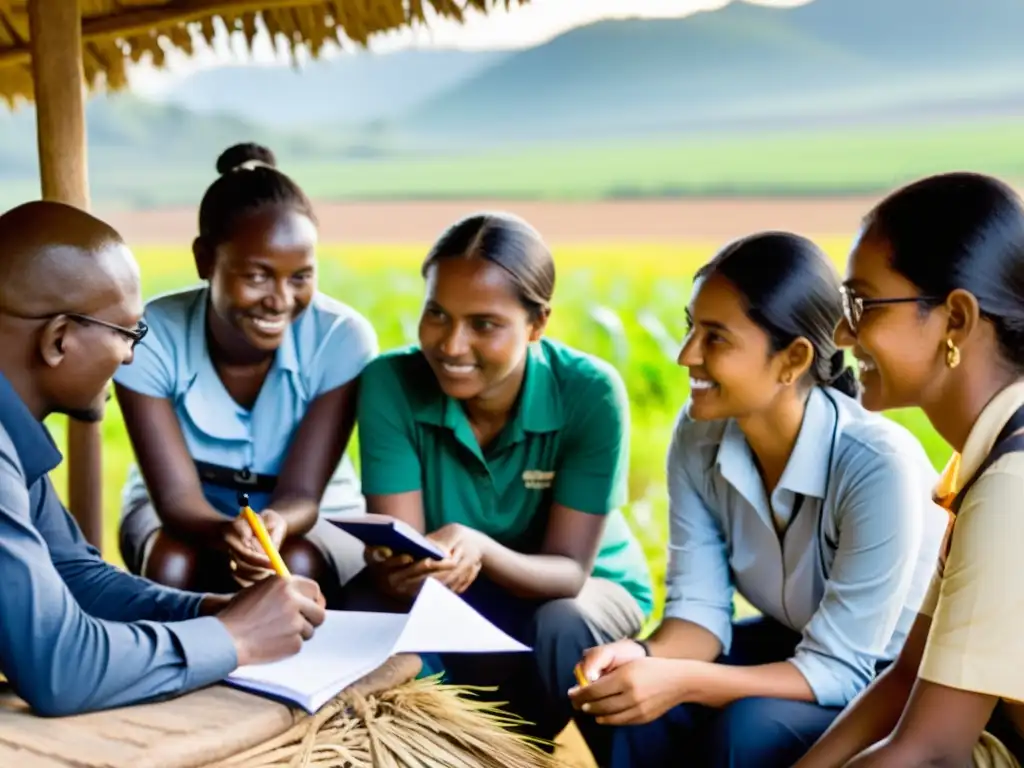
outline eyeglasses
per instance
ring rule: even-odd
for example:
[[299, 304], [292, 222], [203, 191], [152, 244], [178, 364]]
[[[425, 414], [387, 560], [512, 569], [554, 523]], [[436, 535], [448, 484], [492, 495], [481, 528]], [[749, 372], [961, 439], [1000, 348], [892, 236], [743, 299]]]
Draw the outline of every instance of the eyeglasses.
[[0, 310], [0, 313], [26, 320], [50, 320], [54, 318], [64, 316], [75, 322], [85, 325], [93, 324], [107, 328], [114, 331], [128, 339], [131, 343], [132, 349], [145, 337], [149, 329], [147, 324], [141, 318], [134, 329], [121, 326], [92, 316], [77, 313], [63, 312], [37, 316], [27, 316]]
[[857, 295], [855, 291], [845, 286], [841, 287], [842, 308], [844, 317], [851, 330], [855, 333], [865, 310], [877, 306], [891, 305], [907, 303], [916, 303], [927, 304], [942, 301], [935, 297], [923, 296], [884, 298], [864, 298]]
[[91, 323], [108, 328], [120, 334], [130, 340], [133, 349], [146, 335], [148, 331], [148, 326], [141, 318], [134, 329], [127, 328], [122, 326], [87, 315], [83, 315], [75, 313], [60, 313], [65, 316], [81, 324], [87, 324]]

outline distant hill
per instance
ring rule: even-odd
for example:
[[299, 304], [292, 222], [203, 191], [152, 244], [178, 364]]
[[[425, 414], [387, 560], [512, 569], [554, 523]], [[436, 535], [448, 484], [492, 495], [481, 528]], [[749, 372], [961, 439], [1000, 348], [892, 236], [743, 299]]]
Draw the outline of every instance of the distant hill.
[[161, 99], [199, 113], [224, 113], [237, 115], [251, 121], [279, 127], [308, 125], [312, 123], [356, 125], [391, 119], [420, 106], [439, 94], [457, 86], [507, 57], [507, 52], [471, 52], [436, 50], [411, 50], [382, 55], [359, 52], [311, 62], [300, 69], [278, 66], [229, 66], [199, 71], [175, 85]]
[[[1017, 119], [1024, 125], [1024, 0], [816, 0], [801, 6], [781, 9], [742, 2], [678, 19], [605, 21], [572, 30], [542, 45], [511, 52], [408, 51], [384, 55], [350, 54], [310, 64], [302, 69], [235, 66], [197, 72], [184, 79], [159, 102], [148, 102], [130, 94], [93, 98], [88, 105], [89, 155], [94, 200], [131, 205], [194, 204], [213, 177], [214, 158], [230, 143], [255, 139], [271, 146], [287, 169], [301, 169], [318, 196], [445, 197], [500, 191], [521, 196], [696, 193], [700, 190], [865, 190], [886, 184], [896, 172], [829, 178], [752, 159], [749, 182], [740, 172], [691, 162], [708, 142], [714, 157], [748, 156], [770, 134], [785, 134], [784, 144], [819, 137], [816, 151], [857, 152], [856, 131], [887, 126], [900, 134], [884, 142], [894, 163], [918, 126], [931, 130], [956, 123], [910, 165], [927, 169], [943, 158], [961, 163], [986, 148], [985, 166], [1019, 173], [1021, 157], [1013, 148]], [[0, 115], [0, 204], [38, 194], [32, 109]], [[669, 178], [655, 159], [625, 163], [633, 148], [685, 142]], [[583, 145], [596, 148], [579, 155], [576, 169], [550, 179], [542, 161]], [[969, 147], [966, 136], [999, 136], [991, 148]], [[957, 127], [971, 121], [996, 125], [991, 132]], [[838, 167], [853, 172], [859, 163], [844, 161]]]
[[317, 62], [302, 70], [232, 67], [196, 72], [172, 89], [166, 99], [194, 110], [227, 112], [253, 122], [326, 130], [359, 125], [366, 137], [386, 129], [389, 139], [408, 147], [448, 148], [543, 140], [613, 139], [656, 134], [795, 127], [868, 120], [925, 119], [969, 113], [1024, 113], [1024, 3], [1020, 0], [819, 0], [787, 9], [737, 1], [723, 8], [676, 19], [630, 19], [599, 22], [567, 32], [545, 44], [517, 52], [404, 51], [382, 55], [353, 55]]
[[482, 135], [524, 139], [605, 138], [624, 135], [798, 126], [810, 122], [947, 116], [969, 111], [1019, 109], [1024, 102], [1024, 46], [1019, 41], [1024, 25], [1024, 4], [1018, 0], [819, 0], [792, 9], [737, 3], [680, 19], [607, 21], [580, 28], [503, 61], [409, 113], [402, 120], [402, 131], [448, 138], [468, 124]]
[[[359, 136], [340, 130], [281, 130], [232, 115], [195, 113], [178, 106], [145, 102], [128, 93], [97, 97], [87, 102], [88, 158], [93, 199], [133, 205], [158, 205], [170, 202], [197, 202], [206, 186], [216, 178], [215, 160], [225, 148], [240, 141], [257, 141], [272, 147], [283, 165], [301, 161], [339, 162], [376, 155], [380, 151], [361, 143]], [[0, 112], [0, 203], [5, 205], [38, 194], [38, 169], [33, 108], [22, 108], [15, 112]]]
[[735, 1], [725, 7], [679, 18], [609, 20], [568, 32], [543, 45], [515, 52], [403, 51], [381, 55], [355, 54], [317, 62], [298, 73], [288, 68], [225, 68], [192, 74], [168, 93], [167, 100], [201, 112], [216, 111], [275, 126], [360, 126], [370, 133], [386, 128], [391, 139], [409, 146], [447, 148], [533, 140], [602, 139], [685, 132], [782, 128], [856, 120], [929, 119], [975, 113], [1024, 113], [1024, 3], [1019, 0], [819, 0], [789, 9]]

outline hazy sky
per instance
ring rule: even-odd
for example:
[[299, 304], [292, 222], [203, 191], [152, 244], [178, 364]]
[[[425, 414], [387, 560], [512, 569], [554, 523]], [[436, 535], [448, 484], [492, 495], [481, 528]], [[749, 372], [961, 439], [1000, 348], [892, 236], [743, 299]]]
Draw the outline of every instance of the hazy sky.
[[[573, 27], [601, 19], [627, 16], [660, 17], [678, 17], [700, 10], [722, 7], [730, 0], [532, 0], [526, 6], [516, 6], [507, 13], [501, 8], [486, 16], [475, 13], [468, 16], [464, 24], [434, 19], [428, 29], [402, 30], [377, 39], [371, 46], [372, 50], [386, 51], [407, 47], [510, 48], [523, 47], [543, 42]], [[156, 72], [146, 65], [137, 66], [131, 75], [134, 91], [156, 92], [178, 77], [198, 67], [206, 67], [229, 61], [253, 61], [257, 63], [271, 63], [274, 59], [273, 52], [264, 36], [258, 43], [253, 58], [244, 53], [244, 46], [236, 46], [233, 56], [227, 45], [220, 45], [218, 51], [199, 53], [190, 60], [182, 56], [168, 56], [171, 66], [167, 72]], [[756, 0], [763, 5], [799, 5], [809, 0]]]

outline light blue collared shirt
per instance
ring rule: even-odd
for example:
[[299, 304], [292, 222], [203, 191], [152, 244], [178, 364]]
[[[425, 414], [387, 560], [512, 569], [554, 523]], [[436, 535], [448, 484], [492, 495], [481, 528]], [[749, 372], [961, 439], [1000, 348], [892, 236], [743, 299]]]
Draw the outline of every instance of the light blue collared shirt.
[[85, 541], [78, 526], [62, 505], [47, 475], [62, 459], [46, 428], [33, 417], [5, 377], [0, 374], [0, 571], [3, 575], [0, 604], [0, 668], [20, 696], [41, 715], [63, 716], [172, 696], [220, 681], [238, 666], [234, 642], [223, 623], [214, 616], [197, 617], [202, 596], [164, 587], [127, 573], [103, 561], [98, 551]]
[[[376, 333], [368, 320], [352, 308], [318, 292], [311, 303], [293, 323], [280, 346], [253, 408], [248, 411], [232, 399], [217, 373], [208, 352], [205, 329], [209, 293], [206, 285], [161, 295], [148, 302], [144, 314], [150, 332], [136, 348], [133, 363], [121, 367], [113, 379], [119, 384], [140, 394], [172, 400], [191, 459], [238, 470], [247, 468], [254, 473], [276, 476], [291, 444], [293, 435], [315, 398], [353, 380], [379, 351]], [[350, 458], [346, 452], [327, 488], [321, 504], [322, 516], [360, 514], [365, 508], [360, 485]], [[204, 482], [203, 493], [212, 506], [231, 518], [238, 514], [236, 491]], [[123, 508], [127, 511], [149, 495], [138, 467], [131, 466], [123, 495]], [[258, 512], [270, 501], [269, 493], [250, 493], [250, 506]]]
[[[700, 422], [688, 417], [688, 403], [677, 419], [668, 458], [670, 534], [665, 617], [693, 621], [718, 637], [727, 653], [732, 640], [732, 595], [736, 590], [757, 609], [803, 636], [790, 660], [804, 676], [821, 706], [844, 706], [873, 679], [877, 661], [894, 659], [903, 645], [934, 572], [948, 514], [930, 500], [937, 475], [919, 442], [907, 430], [835, 390], [813, 388], [796, 444], [777, 487], [768, 498], [749, 445], [735, 420]], [[771, 510], [788, 525], [780, 543]], [[794, 505], [799, 494], [805, 499], [794, 517]]]

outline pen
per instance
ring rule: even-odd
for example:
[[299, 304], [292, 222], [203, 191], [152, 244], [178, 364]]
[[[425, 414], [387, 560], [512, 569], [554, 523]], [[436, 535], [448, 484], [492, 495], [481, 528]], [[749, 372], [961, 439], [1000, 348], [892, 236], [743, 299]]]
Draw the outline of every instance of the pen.
[[269, 534], [262, 520], [250, 507], [248, 493], [238, 493], [238, 503], [241, 509], [241, 513], [245, 518], [271, 563], [274, 571], [282, 578], [290, 578], [291, 574], [270, 538]]

